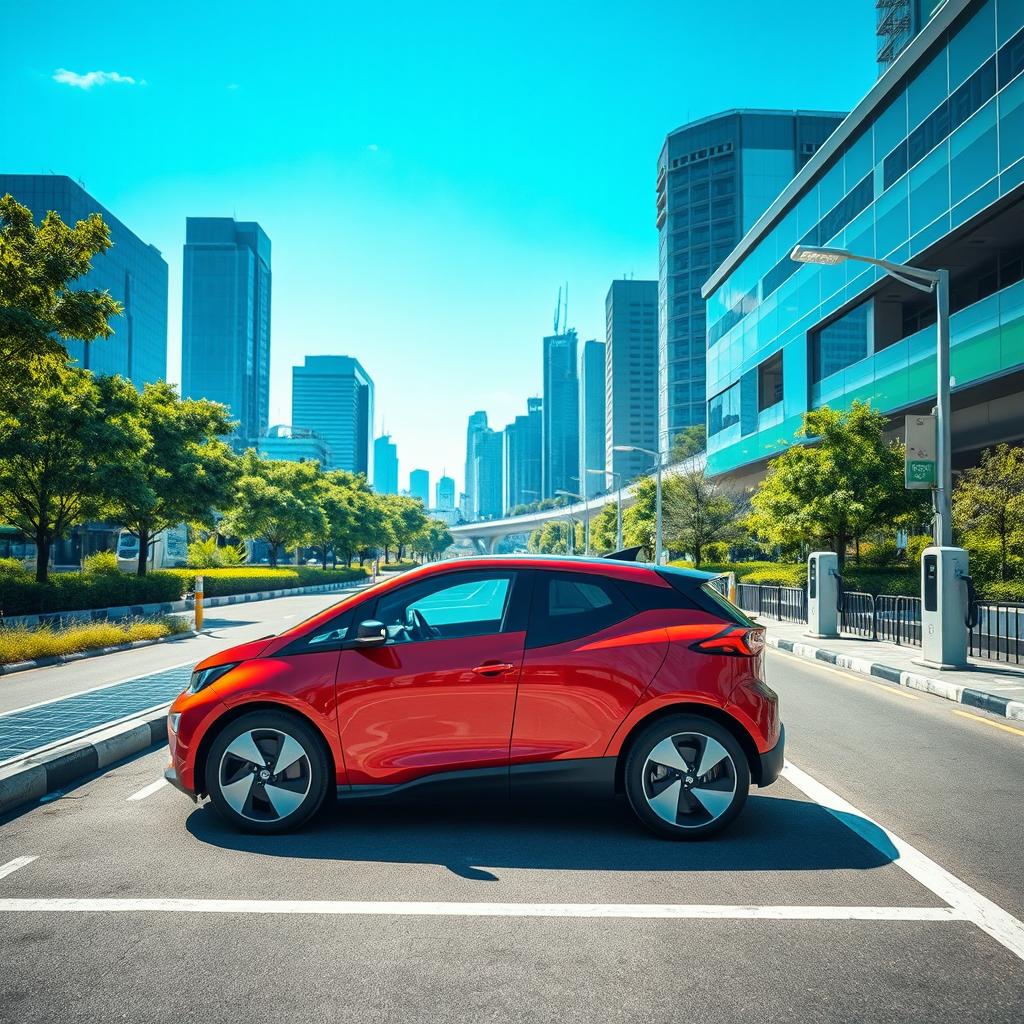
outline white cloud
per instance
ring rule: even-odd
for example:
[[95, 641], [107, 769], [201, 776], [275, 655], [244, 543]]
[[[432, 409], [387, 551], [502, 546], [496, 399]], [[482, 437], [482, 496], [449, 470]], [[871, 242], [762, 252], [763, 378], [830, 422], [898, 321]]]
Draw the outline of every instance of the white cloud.
[[95, 86], [102, 86], [109, 83], [134, 85], [138, 84], [145, 85], [145, 81], [137, 82], [135, 78], [111, 71], [90, 71], [82, 74], [59, 67], [54, 73], [52, 77], [55, 82], [84, 90], [88, 90]]
[[379, 145], [375, 143], [371, 143], [366, 147], [368, 151], [373, 152], [378, 152], [379, 148]]
[[229, 84], [225, 87], [231, 91], [235, 91], [240, 88], [239, 84], [234, 82]]

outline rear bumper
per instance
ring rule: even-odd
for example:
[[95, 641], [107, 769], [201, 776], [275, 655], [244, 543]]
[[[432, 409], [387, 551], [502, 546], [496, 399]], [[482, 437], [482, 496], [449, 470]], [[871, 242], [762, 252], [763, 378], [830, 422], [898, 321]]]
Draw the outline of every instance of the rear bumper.
[[193, 802], [197, 802], [198, 799], [196, 794], [188, 790], [181, 782], [177, 774], [173, 765], [169, 765], [164, 772], [164, 777], [167, 782], [190, 798]]
[[771, 785], [779, 776], [782, 770], [784, 761], [785, 729], [784, 725], [780, 725], [780, 732], [778, 741], [772, 749], [760, 755], [760, 768], [759, 787], [765, 787]]

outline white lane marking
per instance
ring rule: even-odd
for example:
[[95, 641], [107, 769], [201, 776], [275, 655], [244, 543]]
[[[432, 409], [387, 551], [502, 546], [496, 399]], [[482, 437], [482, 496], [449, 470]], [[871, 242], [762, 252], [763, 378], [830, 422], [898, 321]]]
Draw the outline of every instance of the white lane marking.
[[889, 830], [875, 821], [791, 763], [786, 761], [781, 775], [805, 795], [828, 811], [841, 822], [887, 857], [897, 851], [893, 862], [926, 888], [960, 913], [962, 919], [972, 922], [1024, 961], [1024, 924]]
[[211, 899], [53, 898], [31, 899], [0, 899], [0, 912], [139, 912], [415, 916], [611, 918], [815, 920], [912, 921], [958, 921], [966, 919], [961, 912], [951, 907], [767, 906], [722, 905], [508, 903], [383, 901]]
[[0, 879], [29, 864], [38, 858], [35, 854], [30, 856], [24, 856], [16, 858], [0, 866]]
[[144, 787], [127, 798], [128, 801], [140, 801], [157, 792], [168, 784], [166, 779], [160, 778]]

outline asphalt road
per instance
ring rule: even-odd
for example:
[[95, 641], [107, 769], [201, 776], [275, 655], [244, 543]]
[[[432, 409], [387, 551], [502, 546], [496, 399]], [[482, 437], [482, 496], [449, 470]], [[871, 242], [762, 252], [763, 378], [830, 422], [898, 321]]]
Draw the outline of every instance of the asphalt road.
[[[143, 755], [0, 823], [0, 865], [19, 864], [0, 879], [0, 1017], [2, 1021], [623, 1021], [1020, 1021], [1024, 997], [1024, 960], [1005, 943], [977, 924], [971, 908], [988, 901], [1023, 918], [1021, 787], [1024, 782], [1024, 736], [928, 695], [914, 695], [772, 652], [768, 680], [781, 694], [794, 770], [768, 790], [756, 791], [731, 831], [703, 844], [677, 844], [649, 837], [618, 800], [467, 807], [456, 802], [363, 804], [329, 810], [297, 836], [242, 837], [168, 787], [155, 785], [167, 756], [163, 749]], [[952, 909], [943, 892], [959, 893], [957, 879], [977, 892]], [[858, 811], [876, 820], [890, 835], [865, 824]], [[829, 813], [845, 799], [856, 809]]]

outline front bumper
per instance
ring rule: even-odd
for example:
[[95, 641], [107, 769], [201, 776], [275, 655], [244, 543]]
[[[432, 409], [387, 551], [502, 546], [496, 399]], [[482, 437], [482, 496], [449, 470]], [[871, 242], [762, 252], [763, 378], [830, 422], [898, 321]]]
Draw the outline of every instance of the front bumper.
[[167, 782], [190, 798], [194, 803], [199, 801], [196, 794], [188, 790], [181, 782], [172, 763], [164, 770], [164, 777]]
[[780, 732], [778, 741], [772, 749], [760, 755], [760, 773], [758, 785], [764, 787], [771, 785], [780, 776], [784, 762], [785, 726], [780, 724]]

